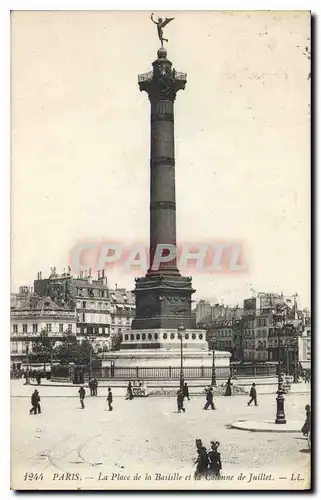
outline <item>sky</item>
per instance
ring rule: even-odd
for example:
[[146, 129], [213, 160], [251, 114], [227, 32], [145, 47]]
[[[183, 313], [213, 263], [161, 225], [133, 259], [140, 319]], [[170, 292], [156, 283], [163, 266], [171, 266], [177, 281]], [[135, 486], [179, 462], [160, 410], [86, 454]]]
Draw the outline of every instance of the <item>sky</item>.
[[[307, 12], [164, 12], [162, 17], [176, 17], [165, 29], [168, 55], [176, 70], [187, 72], [187, 88], [178, 94], [175, 103], [177, 241], [197, 244], [201, 242], [238, 241], [242, 243], [248, 268], [244, 273], [193, 273], [194, 298], [236, 304], [255, 291], [299, 293], [301, 305], [310, 306], [310, 123], [309, 108], [310, 98], [309, 61], [304, 50], [309, 44], [309, 16]], [[149, 102], [146, 94], [139, 91], [136, 75], [149, 71], [159, 46], [155, 27], [149, 19], [150, 12], [17, 11], [12, 14], [11, 47], [11, 279], [13, 291], [20, 285], [31, 285], [39, 270], [46, 276], [53, 265], [59, 271], [68, 266], [71, 249], [79, 242], [118, 241], [127, 246], [138, 242], [149, 243]], [[109, 284], [133, 289], [135, 274], [121, 267], [107, 272]]]

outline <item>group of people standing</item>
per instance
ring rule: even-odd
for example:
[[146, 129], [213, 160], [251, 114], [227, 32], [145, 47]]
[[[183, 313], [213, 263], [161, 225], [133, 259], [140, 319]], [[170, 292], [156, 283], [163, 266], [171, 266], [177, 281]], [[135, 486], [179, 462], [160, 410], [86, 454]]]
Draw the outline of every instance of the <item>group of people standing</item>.
[[35, 380], [39, 386], [41, 383], [41, 378], [43, 378], [44, 374], [42, 372], [34, 370], [26, 370], [23, 374], [22, 376], [25, 380], [24, 385], [29, 385], [31, 380]]
[[218, 450], [220, 443], [217, 441], [211, 441], [210, 446], [208, 452], [203, 444], [201, 439], [196, 439], [197, 458], [195, 462], [196, 466], [195, 475], [194, 474], [195, 479], [200, 479], [206, 477], [219, 478], [222, 467], [221, 460], [221, 455]]
[[90, 394], [92, 396], [97, 396], [98, 386], [98, 382], [96, 378], [92, 378], [89, 380], [89, 384]]

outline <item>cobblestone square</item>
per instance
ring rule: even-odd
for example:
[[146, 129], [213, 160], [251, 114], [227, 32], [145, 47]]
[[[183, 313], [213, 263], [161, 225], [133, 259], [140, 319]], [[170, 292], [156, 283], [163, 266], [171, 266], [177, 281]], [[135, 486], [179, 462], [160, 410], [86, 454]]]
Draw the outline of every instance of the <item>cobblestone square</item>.
[[[204, 489], [235, 488], [230, 481], [204, 481], [200, 487], [193, 479], [196, 438], [201, 438], [208, 448], [212, 439], [220, 441], [223, 476], [236, 478], [242, 472], [246, 477], [236, 488], [283, 488], [294, 489], [308, 487], [310, 455], [307, 451], [307, 441], [300, 433], [249, 432], [230, 428], [230, 424], [239, 420], [261, 421], [275, 418], [275, 394], [259, 394], [259, 407], [247, 407], [248, 396], [216, 397], [217, 411], [203, 411], [204, 397], [195, 397], [185, 403], [186, 413], [177, 413], [175, 397], [163, 397], [135, 398], [131, 401], [125, 401], [122, 388], [114, 390], [114, 411], [109, 413], [106, 398], [108, 389], [102, 388], [98, 397], [86, 396], [85, 409], [81, 410], [76, 387], [62, 388], [40, 387], [42, 410], [40, 415], [29, 415], [30, 395], [34, 387], [21, 385], [21, 381], [12, 381], [12, 486], [30, 489], [50, 487], [59, 489], [78, 488], [86, 489], [143, 488], [156, 488]], [[304, 406], [309, 402], [309, 395], [289, 394], [285, 398], [286, 419], [305, 422]], [[43, 474], [42, 479], [33, 479], [29, 474]], [[142, 475], [140, 480], [132, 481], [135, 474]], [[274, 479], [266, 479], [271, 473]]]

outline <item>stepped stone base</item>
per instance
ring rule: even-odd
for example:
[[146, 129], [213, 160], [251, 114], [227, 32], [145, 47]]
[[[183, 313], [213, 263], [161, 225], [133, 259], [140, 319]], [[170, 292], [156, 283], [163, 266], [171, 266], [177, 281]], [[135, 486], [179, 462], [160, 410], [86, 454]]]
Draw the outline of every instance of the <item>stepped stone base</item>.
[[[173, 372], [168, 372], [170, 378], [179, 376], [179, 369], [181, 365], [181, 342], [178, 329], [163, 329], [147, 329], [132, 330], [127, 334], [125, 334], [120, 350], [106, 353], [102, 358], [102, 368], [167, 368], [177, 369]], [[205, 338], [206, 331], [199, 329], [186, 329], [183, 333], [183, 366], [187, 373], [187, 368], [211, 368], [213, 361], [212, 351], [208, 351], [208, 344]], [[224, 351], [215, 351], [215, 366], [217, 371], [217, 375], [224, 378], [230, 376], [230, 361], [231, 353]], [[148, 376], [152, 376], [152, 371], [148, 370], [141, 377], [147, 380]], [[189, 377], [193, 377], [193, 370], [189, 372]], [[159, 375], [167, 376], [163, 373]], [[209, 371], [208, 376], [211, 376]]]

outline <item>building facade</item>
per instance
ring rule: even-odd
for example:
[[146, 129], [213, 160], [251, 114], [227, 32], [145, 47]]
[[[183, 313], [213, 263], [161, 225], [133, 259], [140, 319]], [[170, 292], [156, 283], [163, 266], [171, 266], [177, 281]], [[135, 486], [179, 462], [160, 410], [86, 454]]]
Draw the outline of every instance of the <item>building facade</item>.
[[104, 270], [98, 272], [96, 278], [92, 277], [91, 270], [81, 271], [79, 277], [73, 277], [69, 267], [68, 272], [57, 273], [56, 268], [52, 268], [48, 278], [43, 279], [42, 274], [38, 272], [38, 279], [34, 281], [34, 289], [39, 295], [48, 294], [61, 304], [66, 304], [75, 309], [77, 321], [76, 332], [79, 339], [89, 339], [98, 353], [110, 350], [115, 336], [122, 335], [130, 328], [135, 312], [135, 298], [133, 293], [123, 288], [109, 289]]
[[24, 292], [19, 291], [19, 297], [15, 304], [11, 306], [11, 320], [10, 343], [11, 362], [16, 363], [26, 361], [28, 354], [32, 353], [34, 344], [41, 332], [46, 331], [53, 340], [61, 341], [67, 333], [76, 335], [76, 315], [75, 311], [60, 307], [49, 297], [40, 297], [33, 293], [26, 287]]

